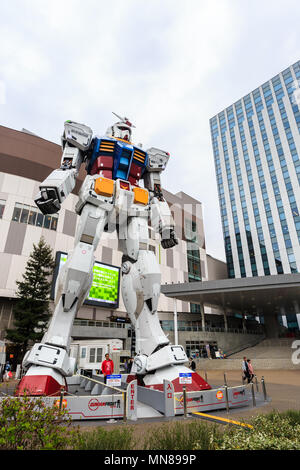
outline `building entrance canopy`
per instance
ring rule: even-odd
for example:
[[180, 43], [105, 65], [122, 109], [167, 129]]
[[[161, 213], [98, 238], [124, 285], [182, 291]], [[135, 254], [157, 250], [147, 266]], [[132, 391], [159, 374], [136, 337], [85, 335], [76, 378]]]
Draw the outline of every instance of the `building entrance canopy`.
[[283, 274], [258, 277], [229, 279], [188, 283], [170, 284], [162, 285], [161, 290], [168, 297], [193, 303], [204, 304], [211, 307], [217, 307], [230, 310], [242, 312], [249, 315], [270, 315], [278, 313], [278, 315], [283, 307], [286, 313], [295, 311], [297, 304], [300, 306], [300, 274]]

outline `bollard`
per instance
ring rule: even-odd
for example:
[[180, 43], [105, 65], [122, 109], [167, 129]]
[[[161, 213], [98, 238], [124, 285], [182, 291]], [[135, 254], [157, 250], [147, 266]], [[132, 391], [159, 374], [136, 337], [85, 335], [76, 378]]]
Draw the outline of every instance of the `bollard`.
[[127, 419], [127, 392], [124, 392], [123, 395], [123, 404], [124, 408], [123, 413], [123, 422], [126, 423]]
[[255, 376], [256, 390], [258, 393], [259, 391], [258, 380], [256, 374]]
[[255, 397], [254, 384], [255, 383], [251, 382], [251, 389], [252, 399], [253, 407], [256, 407], [256, 401]]
[[225, 392], [226, 404], [226, 408], [228, 414], [229, 412], [229, 403], [228, 392], [228, 388], [226, 384], [225, 386]]
[[60, 394], [59, 409], [61, 412], [62, 408], [63, 401], [64, 395], [64, 387], [61, 387]]
[[261, 381], [262, 385], [262, 389], [264, 397], [264, 401], [267, 401], [267, 395], [265, 381], [263, 375]]
[[224, 371], [224, 385], [227, 386], [228, 386], [227, 381], [226, 374]]
[[183, 385], [183, 394], [184, 410], [184, 418], [187, 418], [187, 400], [186, 391], [186, 387], [187, 386]]

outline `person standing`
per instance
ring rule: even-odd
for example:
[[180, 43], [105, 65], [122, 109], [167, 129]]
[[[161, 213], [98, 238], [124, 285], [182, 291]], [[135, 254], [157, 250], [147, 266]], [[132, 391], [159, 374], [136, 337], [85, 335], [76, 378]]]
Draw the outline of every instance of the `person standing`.
[[211, 354], [210, 344], [206, 344], [205, 348], [206, 348], [207, 357], [210, 359], [212, 359]]
[[114, 368], [114, 364], [112, 360], [112, 358], [111, 360], [108, 353], [106, 354], [105, 355], [105, 359], [102, 363], [101, 369], [104, 376], [104, 383], [106, 384], [107, 379], [107, 375], [109, 375], [113, 374]]
[[127, 364], [127, 368], [126, 372], [129, 374], [131, 371], [131, 370], [133, 363], [133, 357], [130, 357], [130, 358]]
[[252, 381], [254, 377], [254, 370], [250, 359], [247, 360], [249, 374], [248, 383], [252, 382]]
[[196, 369], [196, 364], [194, 359], [192, 358], [190, 358], [189, 361], [189, 366], [194, 373]]
[[243, 383], [247, 379], [249, 384], [249, 371], [247, 359], [246, 357], [243, 357], [242, 367], [243, 373]]

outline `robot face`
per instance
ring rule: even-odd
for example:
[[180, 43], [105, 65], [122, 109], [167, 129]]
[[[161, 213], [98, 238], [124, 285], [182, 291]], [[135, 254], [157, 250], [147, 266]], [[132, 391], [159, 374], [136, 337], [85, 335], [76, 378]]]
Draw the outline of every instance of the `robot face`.
[[132, 140], [131, 139], [131, 127], [123, 123], [118, 123], [113, 126], [114, 136], [115, 137], [128, 141]]
[[117, 122], [117, 123], [107, 129], [106, 135], [121, 139], [130, 142], [131, 140], [131, 136], [132, 132], [131, 125], [128, 124], [124, 122]]

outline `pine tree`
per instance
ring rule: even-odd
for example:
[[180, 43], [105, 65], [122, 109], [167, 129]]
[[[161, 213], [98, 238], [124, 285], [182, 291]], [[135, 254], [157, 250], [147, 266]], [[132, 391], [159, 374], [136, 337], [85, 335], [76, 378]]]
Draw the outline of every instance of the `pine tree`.
[[16, 348], [16, 353], [20, 362], [28, 348], [30, 342], [36, 343], [41, 340], [47, 325], [50, 317], [49, 302], [49, 297], [51, 286], [51, 279], [48, 278], [53, 274], [54, 263], [51, 247], [47, 245], [43, 237], [42, 237], [37, 245], [33, 244], [33, 250], [28, 260], [23, 276], [23, 280], [16, 282], [18, 288], [16, 293], [17, 299], [13, 309], [14, 317], [14, 329], [6, 329], [6, 339], [13, 343]]

